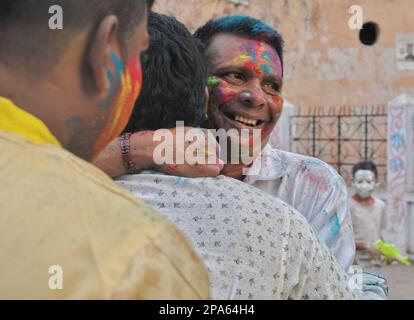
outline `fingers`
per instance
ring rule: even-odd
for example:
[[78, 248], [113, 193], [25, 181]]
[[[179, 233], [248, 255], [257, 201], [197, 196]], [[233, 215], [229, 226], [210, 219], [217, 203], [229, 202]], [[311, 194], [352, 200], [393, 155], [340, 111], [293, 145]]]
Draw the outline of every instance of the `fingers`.
[[199, 168], [198, 169], [193, 177], [215, 177], [219, 176], [222, 169], [220, 166], [214, 165], [206, 165]]
[[224, 162], [219, 159], [220, 152], [220, 148], [215, 136], [209, 131], [204, 129], [192, 128], [184, 128], [185, 134], [179, 134], [180, 139], [177, 139], [176, 130], [171, 128], [171, 132], [175, 135], [172, 142], [173, 148], [169, 151], [174, 153], [172, 157], [170, 157], [174, 163], [170, 163], [158, 166], [162, 171], [169, 174], [186, 177], [217, 177], [224, 168]]

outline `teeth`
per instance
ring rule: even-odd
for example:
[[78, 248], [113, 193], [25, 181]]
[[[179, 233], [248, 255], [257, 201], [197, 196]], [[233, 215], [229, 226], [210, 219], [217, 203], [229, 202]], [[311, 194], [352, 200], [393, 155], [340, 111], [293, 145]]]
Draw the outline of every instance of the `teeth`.
[[245, 118], [240, 116], [236, 116], [235, 119], [236, 121], [241, 122], [245, 124], [252, 125], [252, 126], [256, 126], [258, 121], [259, 120], [254, 120]]

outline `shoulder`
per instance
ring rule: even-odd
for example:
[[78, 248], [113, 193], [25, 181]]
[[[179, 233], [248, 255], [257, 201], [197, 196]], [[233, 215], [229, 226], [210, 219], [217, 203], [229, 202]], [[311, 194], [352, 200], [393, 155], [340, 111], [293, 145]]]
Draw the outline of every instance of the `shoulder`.
[[[58, 244], [73, 248], [77, 255], [69, 257], [74, 261], [91, 262], [89, 273], [93, 273], [99, 268], [99, 277], [104, 289], [105, 294], [112, 292], [117, 284], [137, 256], [142, 263], [149, 262], [155, 254], [170, 264], [153, 266], [158, 272], [177, 276], [175, 269], [175, 262], [194, 266], [204, 271], [187, 240], [169, 221], [132, 195], [117, 186], [113, 181], [97, 168], [62, 149], [46, 145], [38, 145], [0, 133], [0, 149], [6, 148], [7, 152], [0, 154], [0, 168], [7, 164], [8, 170], [0, 172], [3, 187], [7, 185], [7, 192], [0, 192], [0, 198], [19, 195], [21, 202], [8, 204], [9, 223], [18, 225], [21, 214], [36, 213], [36, 219], [48, 223], [30, 222], [36, 225], [36, 232], [29, 235], [34, 239], [45, 237], [50, 240], [51, 246]], [[49, 253], [55, 257], [62, 253], [53, 252]], [[22, 232], [17, 230], [12, 232], [17, 236]], [[192, 260], [186, 259], [192, 256]]]
[[135, 207], [140, 207], [141, 203], [128, 193], [116, 186], [112, 179], [99, 169], [91, 164], [77, 157], [64, 149], [49, 145], [34, 144], [30, 142], [13, 135], [3, 135], [3, 132], [0, 136], [0, 144], [4, 143], [7, 144], [7, 152], [1, 160], [7, 164], [11, 168], [10, 175], [16, 175], [24, 172], [25, 177], [36, 183], [42, 184], [40, 192], [46, 193], [52, 191], [57, 198], [63, 195], [72, 197], [79, 196], [79, 201], [92, 202], [98, 198], [110, 197], [113, 202], [119, 205]]
[[287, 162], [301, 165], [303, 167], [308, 171], [317, 171], [322, 172], [327, 175], [338, 177], [339, 175], [335, 169], [331, 166], [325, 162], [319, 159], [312, 157], [293, 153], [285, 151], [280, 150], [276, 150], [276, 151], [280, 158]]
[[[77, 157], [64, 149], [49, 145], [34, 144], [30, 142], [13, 135], [0, 133], [0, 148], [7, 147], [7, 151], [0, 158], [0, 163], [7, 164], [9, 171], [0, 173], [3, 181], [9, 181], [12, 189], [19, 186], [19, 193], [29, 195], [31, 197], [21, 203], [21, 207], [35, 203], [38, 209], [46, 211], [59, 210], [67, 215], [77, 216], [81, 219], [107, 222], [103, 224], [111, 229], [111, 221], [119, 225], [124, 221], [128, 221], [127, 225], [153, 225], [152, 230], [163, 228], [167, 226], [163, 218], [150, 208], [131, 194], [116, 185], [109, 176], [91, 164]], [[100, 230], [102, 226], [97, 226], [96, 230]]]
[[322, 179], [329, 184], [336, 184], [334, 185], [345, 187], [345, 183], [343, 179], [334, 168], [325, 162], [319, 159], [272, 148], [266, 154], [266, 156], [270, 157], [274, 163], [280, 162], [283, 169], [283, 173], [293, 176], [299, 180], [301, 178], [305, 178], [313, 180], [318, 180]]

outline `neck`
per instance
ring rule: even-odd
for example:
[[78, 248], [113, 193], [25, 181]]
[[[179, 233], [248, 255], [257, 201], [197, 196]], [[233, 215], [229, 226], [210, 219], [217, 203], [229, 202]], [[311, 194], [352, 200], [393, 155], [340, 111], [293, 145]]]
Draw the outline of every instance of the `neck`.
[[59, 108], [59, 112], [54, 112], [51, 110], [57, 110], [58, 104], [53, 101], [59, 101], [57, 97], [62, 97], [57, 87], [50, 82], [38, 79], [34, 79], [30, 84], [26, 81], [21, 79], [28, 79], [22, 75], [16, 75], [12, 72], [9, 72], [0, 66], [0, 96], [10, 100], [18, 107], [36, 117], [42, 121], [63, 146], [65, 143], [65, 134], [64, 129], [65, 127], [61, 120], [64, 116], [64, 112], [63, 108]]
[[373, 204], [374, 200], [372, 196], [370, 196], [367, 198], [361, 198], [358, 194], [354, 194], [352, 198], [357, 202], [365, 206], [369, 206]]

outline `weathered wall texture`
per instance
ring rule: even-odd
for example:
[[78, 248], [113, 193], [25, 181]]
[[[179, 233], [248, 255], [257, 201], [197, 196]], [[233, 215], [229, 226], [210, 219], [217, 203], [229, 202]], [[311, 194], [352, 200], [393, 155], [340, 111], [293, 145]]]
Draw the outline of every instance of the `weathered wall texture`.
[[[189, 27], [193, 31], [211, 18], [231, 14], [244, 14], [254, 16], [279, 29], [286, 41], [285, 57], [285, 96], [294, 105], [302, 107], [349, 105], [353, 106], [386, 104], [390, 100], [403, 93], [414, 94], [414, 71], [402, 71], [397, 68], [396, 49], [396, 38], [399, 33], [414, 34], [414, 0], [243, 0], [249, 3], [248, 7], [234, 5], [230, 0], [158, 0], [154, 10], [175, 16]], [[348, 26], [350, 15], [347, 9], [352, 5], [360, 5], [364, 11], [364, 22], [373, 21], [379, 25], [380, 35], [378, 42], [373, 46], [364, 46], [359, 39], [359, 30], [351, 30]]]

